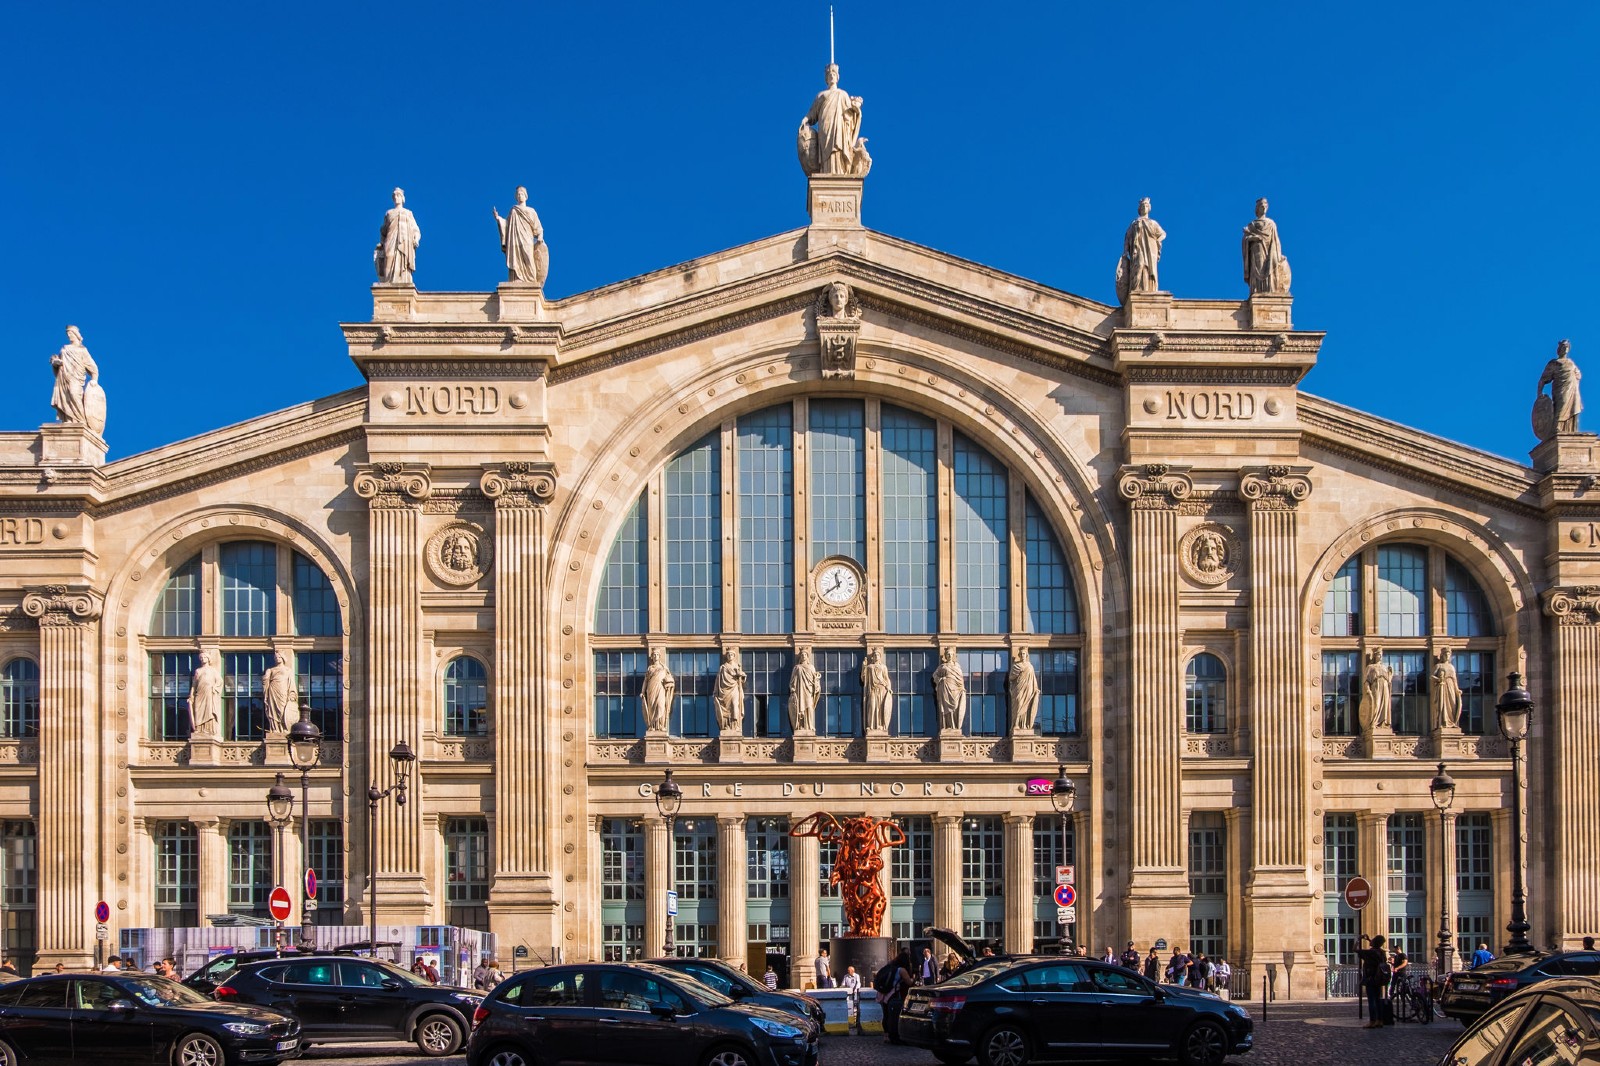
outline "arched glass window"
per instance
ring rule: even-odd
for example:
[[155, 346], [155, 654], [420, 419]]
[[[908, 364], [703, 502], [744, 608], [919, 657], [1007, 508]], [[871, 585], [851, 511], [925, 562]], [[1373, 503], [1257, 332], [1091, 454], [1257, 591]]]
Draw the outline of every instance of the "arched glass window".
[[480, 736], [488, 733], [487, 707], [488, 703], [487, 673], [483, 664], [475, 658], [468, 656], [458, 656], [450, 660], [445, 669], [443, 685], [444, 733], [449, 736]]
[[0, 736], [8, 738], [25, 738], [38, 736], [39, 724], [39, 670], [36, 662], [28, 658], [19, 657], [9, 660], [0, 671]]
[[1221, 733], [1227, 730], [1227, 685], [1226, 668], [1220, 659], [1213, 654], [1202, 652], [1190, 659], [1186, 671], [1186, 728], [1189, 733]]
[[648, 630], [648, 610], [647, 589], [648, 569], [646, 549], [647, 520], [642, 496], [634, 501], [614, 542], [602, 576], [602, 583], [595, 610], [595, 633], [608, 635], [639, 634]]

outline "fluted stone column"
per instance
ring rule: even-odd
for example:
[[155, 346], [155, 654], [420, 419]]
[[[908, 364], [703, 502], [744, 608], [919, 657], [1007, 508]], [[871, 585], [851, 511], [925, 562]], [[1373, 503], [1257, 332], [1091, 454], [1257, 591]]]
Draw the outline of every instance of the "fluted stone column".
[[1123, 470], [1117, 489], [1130, 505], [1129, 566], [1131, 590], [1129, 660], [1134, 666], [1128, 679], [1129, 735], [1125, 758], [1129, 771], [1126, 784], [1131, 835], [1131, 867], [1127, 899], [1127, 936], [1140, 941], [1178, 937], [1187, 939], [1189, 902], [1187, 876], [1184, 868], [1181, 808], [1181, 769], [1184, 702], [1179, 614], [1177, 504], [1192, 492], [1192, 483], [1186, 473], [1155, 463]]
[[[366, 779], [381, 789], [394, 783], [388, 752], [401, 739], [418, 751], [419, 685], [416, 667], [421, 658], [420, 544], [418, 530], [420, 505], [432, 492], [427, 469], [396, 463], [380, 463], [361, 469], [353, 480], [354, 491], [369, 503], [368, 585], [370, 648], [368, 663], [367, 726], [364, 742]], [[431, 890], [422, 871], [422, 788], [411, 788], [403, 807], [392, 796], [378, 803], [374, 862], [378, 915], [384, 924], [425, 924], [432, 919]], [[351, 800], [364, 821], [349, 828], [364, 843], [370, 810], [359, 790]]]
[[214, 816], [200, 816], [191, 819], [196, 828], [198, 885], [197, 902], [199, 921], [204, 926], [208, 915], [224, 913], [228, 910], [229, 857], [227, 839], [227, 821]]
[[814, 962], [819, 950], [820, 928], [819, 906], [820, 842], [815, 836], [789, 838], [790, 860], [791, 954], [792, 959], [790, 982], [793, 988], [802, 988], [807, 980], [814, 980]]
[[1004, 951], [1011, 953], [1030, 953], [1033, 948], [1033, 924], [1035, 912], [1033, 890], [1033, 819], [1031, 815], [1007, 814], [1004, 818], [1004, 906], [1003, 937]]
[[[1544, 611], [1553, 618], [1553, 669], [1548, 739], [1539, 738], [1560, 756], [1545, 763], [1554, 769], [1548, 809], [1555, 815], [1547, 840], [1553, 840], [1554, 850], [1548, 868], [1552, 873], [1555, 898], [1544, 907], [1528, 909], [1540, 922], [1554, 925], [1558, 940], [1574, 947], [1579, 937], [1600, 931], [1600, 819], [1593, 816], [1595, 794], [1600, 784], [1600, 715], [1595, 712], [1600, 706], [1600, 589], [1586, 587], [1550, 589], [1543, 597]], [[1537, 890], [1537, 883], [1529, 883], [1530, 895]], [[1523, 743], [1525, 758], [1531, 745]]]
[[546, 588], [547, 555], [546, 506], [555, 493], [555, 468], [549, 463], [510, 462], [484, 472], [479, 485], [495, 506], [494, 600], [495, 608], [495, 663], [493, 716], [496, 823], [492, 859], [494, 866], [490, 903], [491, 926], [498, 936], [529, 944], [545, 953], [560, 941], [553, 858], [555, 833], [559, 832], [560, 759], [545, 696], [548, 682]]
[[1359, 874], [1365, 877], [1372, 888], [1372, 900], [1360, 913], [1359, 922], [1360, 931], [1369, 937], [1388, 934], [1387, 834], [1389, 814], [1361, 812], [1358, 816], [1358, 838]]
[[[1456, 886], [1457, 851], [1456, 842], [1457, 812], [1451, 810], [1444, 813], [1442, 827], [1437, 811], [1429, 815], [1431, 824], [1427, 835], [1433, 844], [1426, 849], [1429, 862], [1427, 893], [1427, 918], [1430, 935], [1430, 958], [1437, 959], [1437, 932], [1440, 922], [1441, 905], [1449, 916], [1448, 928], [1451, 936], [1452, 951], [1456, 949], [1456, 923], [1459, 916]], [[1438, 894], [1442, 884], [1445, 895], [1441, 898]]]
[[933, 861], [934, 925], [960, 933], [962, 927], [962, 909], [963, 889], [961, 835], [961, 815], [941, 814], [933, 817]]
[[1253, 740], [1251, 868], [1245, 891], [1252, 968], [1292, 958], [1296, 966], [1311, 966], [1315, 948], [1305, 916], [1311, 908], [1313, 892], [1306, 861], [1308, 768], [1303, 708], [1305, 687], [1299, 606], [1298, 539], [1298, 506], [1313, 490], [1305, 468], [1275, 466], [1241, 472], [1239, 491], [1249, 516], [1250, 646], [1250, 734]]
[[741, 815], [717, 815], [717, 909], [719, 952], [722, 959], [732, 965], [743, 967], [748, 963], [747, 884], [747, 849], [745, 835], [745, 817]]
[[644, 818], [645, 838], [645, 928], [644, 951], [646, 959], [660, 957], [665, 953], [666, 894], [671, 887], [670, 839], [666, 820], [659, 817]]
[[102, 802], [96, 786], [102, 770], [98, 728], [96, 625], [102, 611], [99, 597], [87, 588], [54, 585], [28, 590], [23, 599], [23, 612], [38, 624], [40, 686], [38, 780], [38, 840], [39, 846], [37, 912], [39, 953], [36, 972], [47, 972], [59, 961], [75, 968], [89, 964], [95, 952], [93, 906], [102, 889], [94, 842], [95, 812]]

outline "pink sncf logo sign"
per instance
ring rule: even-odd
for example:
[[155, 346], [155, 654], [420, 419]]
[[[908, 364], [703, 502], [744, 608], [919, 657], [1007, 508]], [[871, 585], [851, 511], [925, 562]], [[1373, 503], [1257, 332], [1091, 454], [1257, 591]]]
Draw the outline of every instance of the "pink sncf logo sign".
[[1026, 781], [1026, 795], [1030, 797], [1048, 797], [1052, 795], [1053, 780], [1043, 778], [1033, 778]]

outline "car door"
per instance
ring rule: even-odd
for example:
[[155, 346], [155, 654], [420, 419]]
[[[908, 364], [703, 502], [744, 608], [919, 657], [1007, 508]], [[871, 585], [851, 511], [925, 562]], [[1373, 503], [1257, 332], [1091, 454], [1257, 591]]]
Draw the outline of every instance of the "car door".
[[692, 1037], [693, 1023], [689, 1020], [695, 1009], [671, 986], [654, 976], [637, 970], [619, 967], [598, 970], [596, 977], [598, 997], [596, 1063], [641, 1066], [665, 1066], [697, 1056], [697, 1050], [684, 1046]]
[[66, 1063], [72, 1061], [71, 1012], [68, 1001], [71, 979], [51, 976], [37, 981], [20, 982], [18, 987], [7, 989], [6, 1002], [0, 1013], [0, 1023], [4, 1036], [25, 1060], [43, 1063]]
[[1099, 1043], [1108, 1053], [1119, 1054], [1160, 1052], [1172, 1047], [1193, 1013], [1165, 996], [1141, 977], [1119, 967], [1090, 967], [1089, 975], [1095, 991]]
[[[153, 1056], [152, 1026], [148, 1008], [142, 1009], [123, 989], [103, 978], [83, 977], [74, 979], [68, 997], [72, 1015], [72, 1044], [75, 1061], [87, 1063], [149, 1063]], [[112, 1010], [112, 1004], [121, 1002], [122, 1009]]]
[[289, 1012], [300, 1020], [304, 1039], [322, 1038], [344, 1031], [336, 964], [329, 958], [274, 964], [257, 972], [263, 984], [264, 1001], [258, 1004]]
[[1098, 1047], [1098, 998], [1085, 970], [1079, 965], [1066, 962], [1049, 962], [1014, 971], [996, 980], [996, 987], [1012, 1007], [1011, 1014], [1027, 1019], [1029, 1034], [1036, 1047], [1079, 1052]]
[[1592, 1061], [1584, 1057], [1584, 1048], [1593, 1037], [1594, 1024], [1584, 1019], [1581, 1011], [1569, 1011], [1559, 998], [1541, 997], [1540, 1002], [1528, 1011], [1526, 1017], [1507, 1053], [1501, 1057], [1501, 1062], [1513, 1066], [1561, 1066]]
[[500, 1007], [508, 1016], [506, 1022], [527, 1046], [539, 1050], [541, 1064], [552, 1066], [573, 1066], [595, 1062], [599, 1024], [596, 1010], [587, 1000], [593, 983], [587, 970], [551, 968], [536, 972], [506, 990], [500, 998]]
[[397, 974], [373, 963], [351, 959], [341, 959], [338, 964], [339, 982], [338, 997], [343, 1027], [350, 1033], [368, 1036], [393, 1035], [402, 1040], [408, 1036], [406, 1030], [412, 999], [407, 993], [411, 985]]

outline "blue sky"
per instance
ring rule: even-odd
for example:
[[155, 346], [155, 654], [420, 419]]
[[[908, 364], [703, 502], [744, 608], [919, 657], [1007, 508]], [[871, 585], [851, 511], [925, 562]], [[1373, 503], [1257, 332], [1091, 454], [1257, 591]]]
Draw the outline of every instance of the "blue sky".
[[[490, 206], [506, 211], [517, 183], [527, 184], [553, 250], [549, 292], [566, 295], [805, 224], [803, 185], [793, 131], [820, 84], [827, 46], [827, 3], [418, 4], [9, 4], [0, 35], [0, 306], [8, 387], [0, 392], [0, 428], [29, 429], [51, 419], [49, 358], [69, 321], [81, 326], [109, 396], [111, 456], [123, 456], [360, 383], [336, 324], [370, 317], [371, 251], [391, 187], [403, 185], [423, 231], [418, 287], [487, 290], [504, 276]], [[1108, 302], [1122, 234], [1141, 195], [1168, 232], [1161, 282], [1179, 297], [1242, 297], [1238, 236], [1258, 195], [1268, 196], [1293, 268], [1296, 325], [1330, 333], [1306, 390], [1526, 463], [1536, 377], [1563, 335], [1593, 380], [1590, 427], [1600, 428], [1600, 312], [1596, 306], [1596, 46], [1600, 4], [1492, 4], [836, 3], [842, 87], [862, 97], [874, 164], [863, 207], [869, 227]]]

